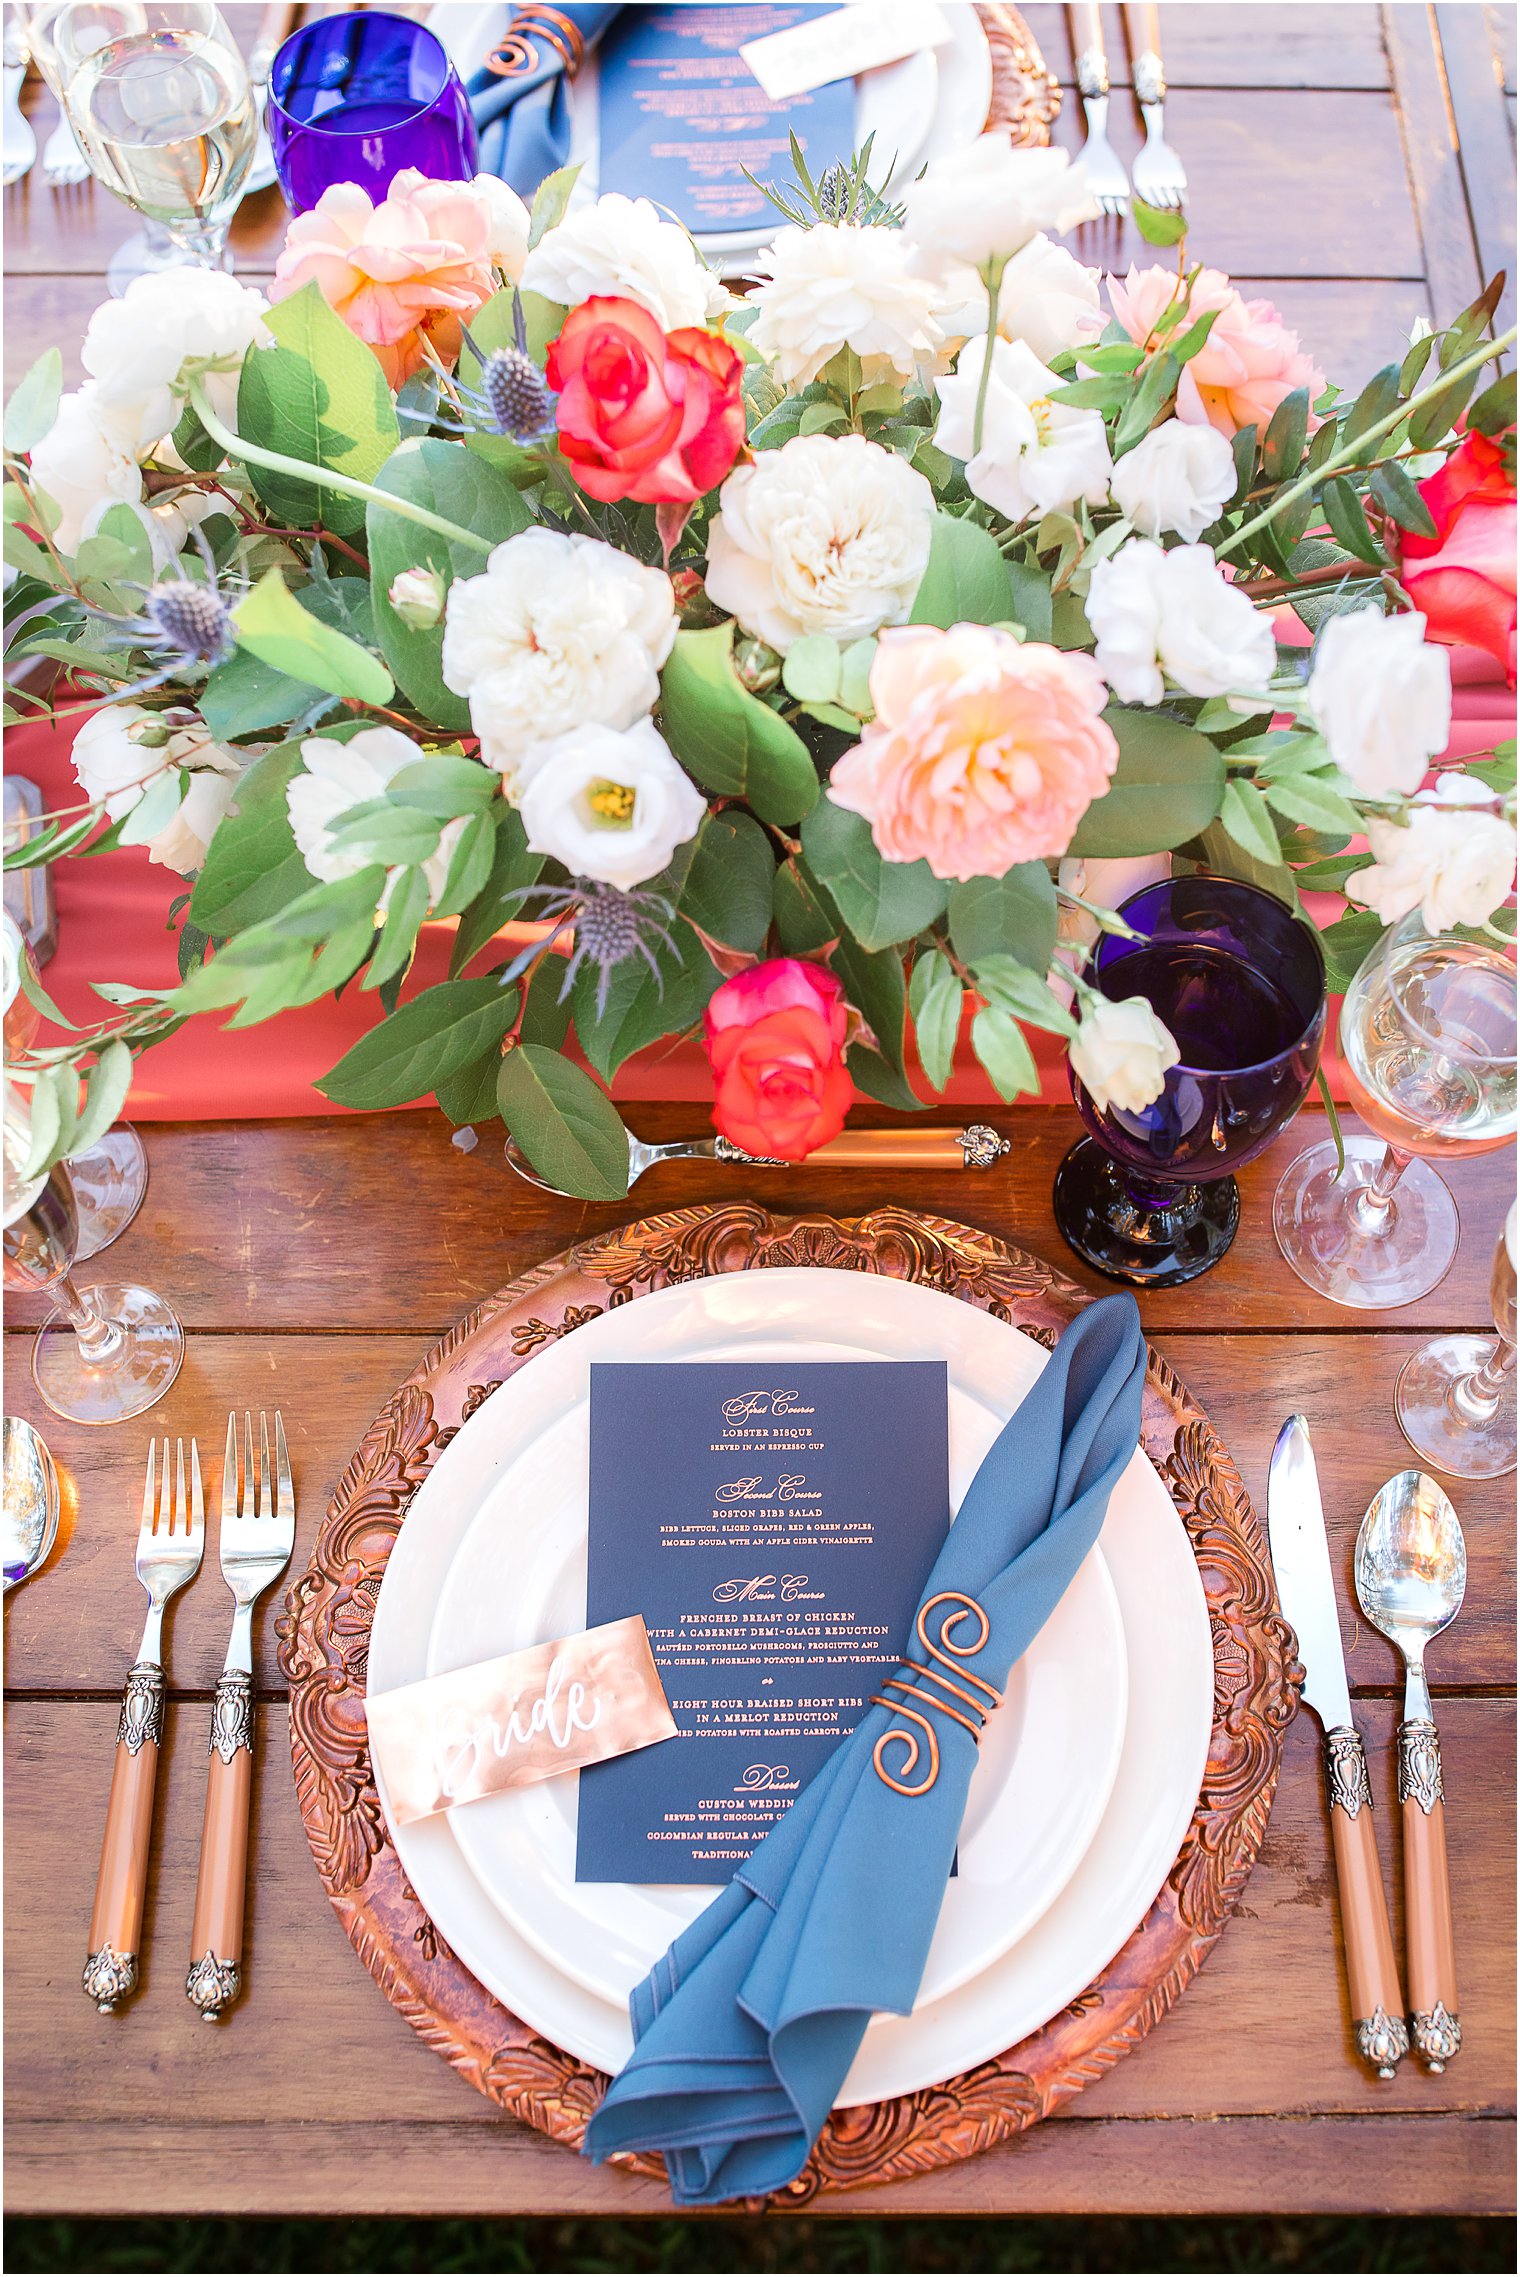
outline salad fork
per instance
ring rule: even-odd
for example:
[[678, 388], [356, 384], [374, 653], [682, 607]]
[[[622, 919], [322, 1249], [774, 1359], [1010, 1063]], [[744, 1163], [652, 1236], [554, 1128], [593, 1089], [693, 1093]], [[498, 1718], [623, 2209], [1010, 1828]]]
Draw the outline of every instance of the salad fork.
[[1145, 5], [1130, 10], [1134, 86], [1146, 130], [1146, 142], [1133, 161], [1134, 193], [1146, 203], [1161, 209], [1179, 210], [1184, 206], [1187, 181], [1182, 162], [1164, 138], [1165, 77], [1159, 45], [1159, 16], [1153, 0], [1147, 0]]
[[240, 1992], [253, 1735], [252, 1610], [257, 1599], [280, 1577], [291, 1555], [294, 1539], [294, 1502], [292, 1477], [282, 1418], [275, 1413], [275, 1465], [272, 1479], [268, 1417], [260, 1415], [260, 1460], [256, 1486], [251, 1416], [245, 1415], [243, 1483], [239, 1494], [237, 1416], [229, 1415], [222, 1487], [221, 1568], [236, 1605], [224, 1669], [213, 1693], [207, 1790], [186, 1993], [205, 2021], [215, 2021]]
[[1106, 136], [1110, 86], [1099, 5], [1091, 4], [1080, 9], [1085, 36], [1077, 61], [1077, 79], [1088, 130], [1082, 153], [1089, 190], [1105, 216], [1123, 219], [1128, 213], [1131, 189], [1124, 167]]
[[43, 178], [48, 187], [54, 190], [79, 185], [90, 177], [90, 169], [71, 123], [62, 115], [45, 142], [42, 156]]
[[161, 1642], [162, 1617], [168, 1598], [199, 1571], [204, 1544], [204, 1518], [197, 1444], [191, 1439], [189, 1492], [187, 1496], [184, 1441], [177, 1441], [175, 1470], [171, 1481], [168, 1438], [163, 1439], [161, 1479], [155, 1479], [156, 1444], [150, 1441], [143, 1509], [135, 1556], [135, 1570], [149, 1597], [149, 1610], [138, 1654], [128, 1674], [119, 1721], [115, 1761], [82, 1989], [102, 2013], [109, 2013], [137, 1988], [138, 1946], [142, 1920], [158, 1755], [162, 1737], [165, 1682]]

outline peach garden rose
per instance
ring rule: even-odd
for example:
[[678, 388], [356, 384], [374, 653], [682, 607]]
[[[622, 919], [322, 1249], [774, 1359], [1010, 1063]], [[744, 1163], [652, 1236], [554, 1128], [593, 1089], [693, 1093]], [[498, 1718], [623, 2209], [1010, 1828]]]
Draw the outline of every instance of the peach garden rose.
[[876, 717], [834, 767], [828, 793], [836, 803], [867, 818], [882, 856], [902, 863], [924, 858], [936, 876], [950, 881], [1001, 875], [1018, 862], [1062, 856], [1087, 805], [1103, 794], [1118, 762], [1118, 742], [1101, 716], [1109, 693], [1090, 657], [1019, 640], [994, 627], [965, 623], [950, 628], [908, 627], [883, 632], [869, 678]]
[[[1306, 386], [1312, 402], [1323, 391], [1325, 379], [1270, 301], [1246, 301], [1223, 272], [1204, 267], [1192, 282], [1186, 319], [1178, 332], [1204, 314], [1215, 312], [1215, 321], [1202, 348], [1184, 367], [1177, 391], [1177, 416], [1186, 423], [1209, 423], [1227, 437], [1251, 424], [1262, 434], [1284, 397]], [[1132, 266], [1125, 279], [1109, 278], [1109, 295], [1117, 320], [1136, 343], [1144, 345], [1176, 296], [1176, 272], [1156, 266], [1140, 272]]]

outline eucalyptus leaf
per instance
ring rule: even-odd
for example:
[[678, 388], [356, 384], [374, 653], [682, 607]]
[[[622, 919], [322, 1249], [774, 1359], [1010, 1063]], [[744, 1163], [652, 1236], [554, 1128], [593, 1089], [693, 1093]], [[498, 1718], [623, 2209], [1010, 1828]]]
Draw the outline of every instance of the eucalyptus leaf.
[[926, 1079], [936, 1093], [943, 1093], [949, 1080], [962, 1016], [963, 986], [946, 956], [930, 949], [916, 957], [909, 982], [909, 1006], [913, 1022], [918, 1055]]
[[735, 625], [730, 621], [707, 631], [679, 632], [662, 677], [662, 718], [665, 735], [679, 761], [703, 788], [717, 795], [744, 798], [764, 820], [784, 827], [797, 823], [817, 801], [819, 785], [813, 760], [801, 738], [769, 707], [742, 687], [732, 665]]
[[972, 1022], [971, 1041], [977, 1058], [1005, 1104], [1025, 1094], [1039, 1095], [1039, 1074], [1033, 1055], [1018, 1023], [1004, 1010], [989, 1006], [978, 1012]]
[[868, 822], [825, 797], [802, 822], [802, 845], [810, 871], [825, 887], [852, 935], [867, 950], [879, 950], [912, 938], [944, 914], [949, 898], [949, 885], [936, 878], [925, 861], [902, 863], [883, 859], [876, 847]]
[[1008, 573], [995, 538], [976, 523], [938, 511], [933, 518], [928, 561], [917, 592], [909, 622], [946, 628], [962, 621], [989, 624], [1005, 620], [1010, 615], [1011, 593]]
[[969, 965], [991, 955], [1006, 954], [1041, 972], [1048, 967], [1056, 939], [1058, 915], [1055, 889], [1045, 864], [1033, 861], [1015, 866], [1001, 878], [975, 879], [955, 884], [950, 889], [948, 916], [950, 937], [960, 958]]
[[27, 453], [45, 437], [55, 424], [63, 386], [63, 360], [60, 348], [51, 345], [30, 368], [6, 404], [3, 427], [4, 448], [15, 454]]
[[[444, 617], [426, 629], [407, 625], [392, 606], [388, 594], [398, 575], [411, 570], [431, 570], [439, 580], [444, 603], [455, 578], [479, 576], [485, 560], [479, 552], [372, 502], [365, 513], [373, 605], [378, 641], [399, 686], [426, 719], [451, 732], [467, 732], [471, 724], [468, 702], [444, 681], [441, 664]], [[373, 477], [375, 486], [496, 543], [525, 529], [532, 518], [518, 491], [505, 475], [453, 441], [415, 437], [401, 444]]]
[[758, 952], [765, 943], [771, 920], [775, 860], [765, 832], [750, 816], [733, 810], [708, 814], [701, 825], [680, 899], [680, 912], [712, 939], [742, 951]]
[[1086, 809], [1067, 850], [1076, 857], [1109, 858], [1171, 850], [1202, 830], [1218, 814], [1226, 785], [1222, 754], [1210, 740], [1164, 710], [1134, 710], [1111, 706], [1104, 715], [1119, 744], [1119, 761], [1107, 792]]
[[298, 744], [278, 747], [254, 762], [238, 780], [234, 805], [215, 832], [193, 890], [189, 917], [214, 938], [222, 938], [267, 918], [306, 891], [312, 882], [290, 828], [286, 798], [287, 785], [304, 764]]
[[374, 706], [385, 706], [394, 694], [394, 682], [382, 663], [351, 639], [317, 620], [289, 590], [279, 569], [271, 569], [240, 603], [235, 618], [239, 646], [263, 662], [333, 695]]
[[561, 1191], [589, 1200], [618, 1200], [627, 1193], [629, 1176], [628, 1134], [612, 1102], [585, 1071], [552, 1050], [539, 1045], [520, 1044], [502, 1058], [496, 1097], [509, 1132], [539, 1176]]
[[493, 976], [447, 981], [419, 993], [362, 1037], [315, 1088], [338, 1104], [359, 1109], [402, 1105], [422, 1097], [501, 1040], [511, 1024], [517, 1004], [516, 991], [502, 988]]
[[[376, 357], [331, 309], [314, 281], [265, 311], [264, 320], [277, 345], [251, 349], [244, 360], [238, 394], [238, 429], [248, 440], [283, 455], [371, 483], [400, 440], [392, 397]], [[346, 493], [249, 461], [248, 475], [258, 496], [276, 519], [301, 529], [320, 524], [346, 537], [364, 526], [364, 503]]]
[[451, 972], [454, 976], [506, 926], [521, 919], [524, 913], [523, 894], [540, 879], [546, 857], [528, 851], [525, 831], [517, 812], [503, 800], [494, 808], [495, 842], [489, 874], [474, 898], [461, 912], [451, 957]]

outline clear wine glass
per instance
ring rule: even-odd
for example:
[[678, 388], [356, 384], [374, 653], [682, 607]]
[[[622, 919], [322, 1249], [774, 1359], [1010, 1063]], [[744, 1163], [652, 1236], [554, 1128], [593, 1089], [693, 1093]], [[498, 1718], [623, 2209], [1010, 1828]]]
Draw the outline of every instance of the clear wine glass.
[[[111, 1244], [138, 1213], [147, 1188], [147, 1158], [139, 1137], [130, 1125], [120, 1121], [90, 1147], [71, 1157], [69, 1169], [78, 1211], [79, 1229], [76, 1262], [82, 1262]], [[21, 986], [23, 966], [34, 980], [38, 972], [28, 941], [7, 910], [0, 919], [0, 1000], [2, 1004], [6, 1072], [15, 1080], [12, 1060], [28, 1048], [38, 1031], [42, 1017]]]
[[[54, 54], [62, 102], [94, 175], [108, 190], [167, 232], [175, 250], [173, 265], [227, 268], [226, 238], [255, 150], [260, 116], [245, 59], [217, 8], [202, 0], [74, 0], [45, 26]], [[133, 247], [123, 268], [114, 264], [110, 280], [116, 292], [145, 267], [166, 265]]]
[[1376, 1137], [1347, 1136], [1345, 1174], [1338, 1175], [1335, 1145], [1327, 1139], [1303, 1152], [1286, 1170], [1274, 1198], [1274, 1228], [1284, 1259], [1307, 1284], [1339, 1304], [1366, 1310], [1404, 1305], [1428, 1293], [1443, 1279], [1456, 1253], [1460, 1219], [1451, 1191], [1425, 1157], [1461, 1157], [1501, 1148], [1516, 1135], [1516, 976], [1512, 956], [1498, 943], [1427, 932], [1416, 912], [1379, 940], [1353, 978], [1342, 1004], [1340, 1043], [1349, 1100]]
[[[86, 14], [100, 14], [89, 7], [89, 0], [43, 0], [25, 10], [28, 43], [32, 59], [65, 118], [69, 117], [64, 97], [64, 75], [54, 35], [54, 24], [64, 14], [73, 12], [81, 42], [87, 37]], [[135, 276], [183, 265], [186, 257], [160, 222], [145, 218], [143, 228], [124, 241], [111, 256], [107, 272], [108, 287], [118, 298]]]
[[1443, 1472], [1463, 1478], [1482, 1479], [1504, 1476], [1517, 1468], [1516, 1326], [1517, 1252], [1520, 1248], [1520, 1203], [1512, 1206], [1494, 1253], [1490, 1295], [1497, 1338], [1451, 1334], [1434, 1339], [1406, 1363], [1397, 1383], [1395, 1409], [1401, 1429], [1415, 1451]]
[[13, 1086], [6, 1084], [3, 1123], [3, 1251], [5, 1284], [31, 1290], [57, 1289], [60, 1302], [37, 1333], [33, 1348], [33, 1375], [42, 1398], [53, 1412], [80, 1424], [101, 1425], [127, 1420], [156, 1403], [175, 1380], [183, 1359], [183, 1334], [174, 1312], [154, 1291], [132, 1284], [76, 1285], [71, 1274], [77, 1258], [78, 1214], [69, 1170], [61, 1163], [43, 1176], [24, 1176], [31, 1138], [25, 1105]]

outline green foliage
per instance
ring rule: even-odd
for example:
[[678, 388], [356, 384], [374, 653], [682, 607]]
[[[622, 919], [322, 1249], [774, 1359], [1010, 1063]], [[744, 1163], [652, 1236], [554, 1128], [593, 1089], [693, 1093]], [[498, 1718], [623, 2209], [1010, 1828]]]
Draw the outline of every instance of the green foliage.
[[370, 705], [385, 706], [394, 694], [394, 682], [382, 663], [348, 636], [323, 623], [291, 593], [280, 571], [272, 568], [238, 605], [235, 621], [239, 647], [269, 666], [338, 697]]
[[6, 405], [3, 426], [4, 448], [18, 455], [28, 452], [49, 433], [56, 420], [63, 384], [63, 360], [59, 347], [48, 347], [26, 373]]
[[689, 923], [678, 916], [671, 930], [671, 944], [655, 943], [658, 977], [637, 953], [612, 968], [603, 1003], [599, 1009], [600, 976], [589, 960], [581, 966], [572, 989], [571, 1003], [577, 1035], [590, 1065], [607, 1082], [632, 1054], [664, 1037], [693, 1027], [722, 978]]
[[1225, 787], [1225, 767], [1217, 746], [1163, 709], [1134, 711], [1110, 705], [1105, 717], [1119, 742], [1119, 762], [1106, 795], [1087, 809], [1071, 841], [1070, 853], [1091, 858], [1121, 857], [1173, 849], [1203, 829], [1219, 813]]
[[1039, 1077], [1033, 1054], [1016, 1020], [1000, 1008], [989, 1004], [976, 1014], [972, 1024], [971, 1041], [976, 1056], [1004, 1103], [1010, 1103], [1020, 1095], [1039, 1095]]
[[290, 829], [286, 801], [286, 786], [303, 765], [299, 744], [285, 744], [267, 753], [246, 770], [238, 782], [235, 806], [215, 831], [192, 894], [189, 915], [195, 924], [214, 938], [222, 938], [270, 918], [304, 892], [311, 881]]
[[909, 1004], [920, 1063], [931, 1088], [942, 1094], [949, 1080], [961, 1021], [964, 994], [960, 980], [947, 958], [935, 950], [925, 950], [915, 959], [909, 983]]
[[403, 1105], [427, 1095], [502, 1041], [515, 1016], [518, 995], [491, 976], [443, 982], [414, 996], [361, 1038], [316, 1087], [339, 1106], [374, 1109]]
[[586, 1200], [617, 1200], [627, 1194], [629, 1166], [627, 1132], [610, 1099], [584, 1071], [545, 1045], [521, 1044], [502, 1059], [497, 1085], [498, 1105], [509, 1132], [536, 1172], [553, 1186]]
[[[371, 502], [365, 512], [375, 625], [382, 651], [398, 684], [420, 713], [443, 729], [462, 733], [471, 726], [468, 703], [446, 685], [440, 668], [444, 620], [425, 630], [407, 626], [388, 601], [390, 586], [403, 571], [420, 568], [436, 573], [445, 597], [455, 577], [479, 575], [485, 563], [481, 554]], [[497, 543], [526, 528], [531, 518], [516, 488], [498, 471], [452, 443], [434, 438], [413, 438], [401, 444], [374, 475], [374, 485]]]
[[680, 913], [709, 938], [741, 951], [760, 952], [765, 942], [771, 919], [775, 861], [765, 831], [746, 814], [731, 810], [707, 815], [700, 828], [680, 898]]
[[948, 929], [952, 944], [963, 961], [973, 966], [986, 957], [1006, 953], [1040, 974], [1047, 970], [1056, 940], [1058, 911], [1054, 886], [1044, 863], [1029, 862], [1016, 866], [999, 879], [974, 879], [951, 886], [948, 905]]
[[744, 799], [763, 820], [785, 827], [799, 822], [815, 804], [819, 787], [813, 761], [800, 737], [767, 705], [743, 688], [732, 666], [734, 626], [731, 621], [707, 631], [679, 633], [662, 678], [663, 729], [673, 751], [696, 781], [712, 794]]
[[515, 810], [499, 799], [486, 816], [495, 825], [489, 872], [460, 917], [451, 958], [451, 973], [457, 976], [503, 927], [523, 916], [523, 894], [540, 880], [545, 857], [527, 850], [525, 830]]
[[933, 924], [948, 906], [949, 887], [933, 875], [926, 862], [903, 863], [884, 860], [877, 850], [867, 821], [824, 797], [802, 824], [802, 845], [810, 871], [823, 884], [848, 929], [865, 950], [878, 950], [906, 940]]
[[[276, 453], [368, 482], [373, 480], [400, 440], [392, 399], [376, 357], [328, 306], [314, 281], [267, 311], [265, 320], [277, 343], [273, 348], [251, 350], [244, 362], [238, 397], [238, 430], [248, 441]], [[340, 491], [249, 462], [248, 473], [255, 491], [275, 519], [302, 529], [319, 523], [346, 537], [364, 527], [364, 504]]]
[[1136, 196], [1132, 201], [1133, 220], [1140, 234], [1147, 243], [1160, 248], [1172, 248], [1181, 243], [1187, 232], [1186, 217], [1180, 209], [1155, 207]]
[[909, 622], [947, 627], [959, 622], [996, 623], [1009, 618], [1012, 604], [1009, 576], [996, 541], [988, 531], [968, 520], [937, 511], [934, 517], [928, 561], [915, 599]]

